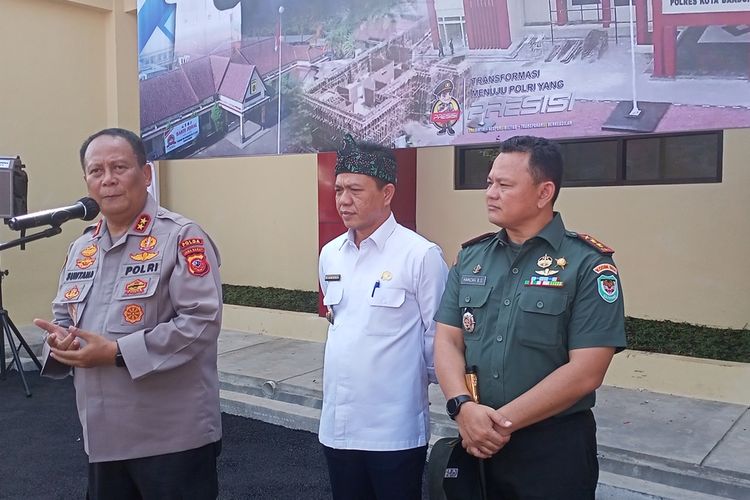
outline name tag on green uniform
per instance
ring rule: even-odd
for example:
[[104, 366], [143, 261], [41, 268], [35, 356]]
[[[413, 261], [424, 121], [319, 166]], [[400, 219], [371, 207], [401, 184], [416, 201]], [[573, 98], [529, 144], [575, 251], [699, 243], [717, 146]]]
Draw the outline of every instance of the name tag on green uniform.
[[486, 276], [466, 275], [462, 275], [460, 283], [462, 285], [485, 286], [487, 278]]

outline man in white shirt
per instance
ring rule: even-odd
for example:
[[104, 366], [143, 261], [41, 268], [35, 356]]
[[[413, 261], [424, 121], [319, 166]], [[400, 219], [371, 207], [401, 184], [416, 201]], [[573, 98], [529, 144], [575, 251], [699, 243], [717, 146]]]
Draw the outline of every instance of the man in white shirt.
[[348, 231], [324, 246], [320, 254], [319, 277], [330, 324], [325, 352], [323, 402], [319, 434], [327, 461], [334, 500], [380, 499], [385, 500], [419, 500], [429, 432], [428, 383], [436, 382], [433, 363], [434, 316], [447, 278], [447, 267], [438, 246], [397, 223], [390, 208], [397, 182], [396, 162], [391, 150], [375, 144], [358, 144], [347, 134], [343, 149], [337, 153], [335, 192], [337, 209]]

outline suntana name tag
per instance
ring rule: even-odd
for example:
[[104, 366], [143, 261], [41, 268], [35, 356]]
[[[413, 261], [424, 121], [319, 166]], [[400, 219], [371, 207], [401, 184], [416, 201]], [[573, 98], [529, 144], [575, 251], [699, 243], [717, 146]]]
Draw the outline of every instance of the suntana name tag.
[[460, 284], [462, 285], [485, 286], [487, 278], [486, 276], [462, 275]]
[[325, 276], [325, 280], [326, 282], [335, 281], [340, 281], [341, 279], [341, 275], [339, 274], [328, 274], [326, 275]]

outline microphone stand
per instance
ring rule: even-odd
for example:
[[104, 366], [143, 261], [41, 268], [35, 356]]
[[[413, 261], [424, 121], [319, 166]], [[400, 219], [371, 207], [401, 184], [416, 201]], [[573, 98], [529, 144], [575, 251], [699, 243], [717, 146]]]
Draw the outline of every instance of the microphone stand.
[[[5, 380], [9, 367], [14, 364], [21, 378], [27, 398], [31, 395], [20, 358], [19, 354], [19, 350], [22, 346], [40, 371], [42, 368], [41, 364], [29, 345], [10, 318], [8, 311], [3, 307], [2, 290], [2, 279], [9, 274], [9, 270], [0, 270], [0, 326], [3, 330], [0, 333], [0, 380]], [[43, 231], [28, 236], [24, 236], [6, 243], [0, 244], [0, 251], [24, 244], [31, 241], [54, 236], [63, 231], [59, 226], [53, 226]], [[13, 359], [10, 365], [6, 365], [5, 352], [5, 343], [6, 337]], [[17, 347], [13, 334], [17, 338], [20, 343]]]

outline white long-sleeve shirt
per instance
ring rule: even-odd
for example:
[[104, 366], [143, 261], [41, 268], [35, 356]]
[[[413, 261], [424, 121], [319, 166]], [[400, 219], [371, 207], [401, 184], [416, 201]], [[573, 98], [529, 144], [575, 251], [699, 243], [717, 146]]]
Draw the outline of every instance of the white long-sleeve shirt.
[[325, 245], [320, 254], [319, 277], [324, 296], [324, 304], [332, 310], [333, 323], [329, 328], [325, 351], [323, 402], [319, 434], [320, 443], [331, 448], [382, 451], [409, 449], [425, 445], [429, 438], [429, 416], [428, 383], [434, 381], [433, 344], [435, 329], [434, 317], [445, 285], [448, 270], [439, 246], [398, 224], [392, 214], [374, 233], [357, 247], [351, 230]]

